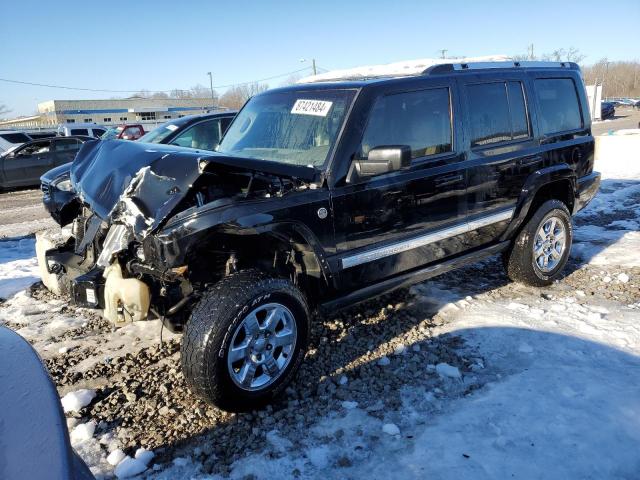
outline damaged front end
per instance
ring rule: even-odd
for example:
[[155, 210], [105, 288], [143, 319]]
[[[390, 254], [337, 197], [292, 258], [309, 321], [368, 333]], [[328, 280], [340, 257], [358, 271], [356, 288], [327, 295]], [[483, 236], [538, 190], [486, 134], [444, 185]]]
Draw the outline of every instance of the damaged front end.
[[[241, 159], [187, 149], [130, 142], [105, 141], [92, 143], [81, 149], [72, 167], [71, 178], [83, 208], [74, 221], [55, 234], [40, 232], [36, 237], [37, 255], [43, 283], [57, 295], [69, 295], [75, 304], [82, 307], [102, 309], [104, 316], [117, 325], [149, 318], [163, 318], [171, 330], [180, 330], [186, 319], [190, 305], [206, 285], [236, 270], [234, 250], [226, 241], [223, 225], [231, 219], [222, 213], [212, 218], [211, 211], [223, 212], [232, 207], [279, 196], [308, 186], [315, 176], [315, 170], [307, 167], [291, 167], [248, 159]], [[168, 242], [158, 239], [165, 224], [177, 216], [190, 217]], [[205, 232], [209, 242], [206, 251], [199, 250], [198, 235], [196, 230]], [[220, 244], [211, 249], [211, 233], [220, 229]], [[189, 247], [178, 247], [182, 236], [189, 239]], [[208, 213], [207, 222], [197, 221], [203, 211]]]

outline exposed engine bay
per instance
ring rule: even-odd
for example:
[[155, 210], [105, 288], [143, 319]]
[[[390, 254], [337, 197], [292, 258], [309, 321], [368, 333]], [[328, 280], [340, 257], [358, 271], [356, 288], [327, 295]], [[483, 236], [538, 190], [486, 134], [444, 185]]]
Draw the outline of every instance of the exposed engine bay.
[[[168, 327], [178, 331], [186, 320], [189, 304], [197, 300], [198, 291], [238, 269], [237, 248], [244, 247], [243, 238], [236, 235], [231, 243], [228, 229], [251, 226], [238, 224], [237, 208], [242, 207], [245, 218], [260, 219], [258, 205], [300, 191], [316, 188], [314, 169], [207, 154], [164, 146], [160, 147], [126, 142], [107, 141], [94, 143], [80, 152], [72, 167], [71, 176], [79, 200], [75, 220], [58, 232], [40, 232], [37, 236], [37, 254], [43, 282], [55, 294], [69, 294], [76, 305], [102, 309], [105, 317], [117, 325], [153, 317], [168, 319]], [[233, 214], [225, 214], [235, 207]]]

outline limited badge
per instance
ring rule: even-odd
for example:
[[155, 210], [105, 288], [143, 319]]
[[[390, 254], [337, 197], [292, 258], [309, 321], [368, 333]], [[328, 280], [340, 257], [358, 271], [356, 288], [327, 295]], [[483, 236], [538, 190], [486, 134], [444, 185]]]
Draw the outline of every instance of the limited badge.
[[323, 208], [318, 209], [317, 213], [319, 218], [322, 219], [323, 219], [327, 218], [328, 214], [328, 212], [326, 208], [322, 207]]

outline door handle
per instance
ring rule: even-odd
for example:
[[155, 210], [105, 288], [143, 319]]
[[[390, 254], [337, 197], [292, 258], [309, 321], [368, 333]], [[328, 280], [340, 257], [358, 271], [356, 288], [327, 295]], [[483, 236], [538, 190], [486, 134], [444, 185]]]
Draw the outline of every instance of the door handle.
[[434, 182], [436, 187], [440, 187], [457, 183], [463, 180], [463, 174], [452, 174], [450, 175], [446, 175], [439, 177], [435, 178]]
[[518, 165], [525, 166], [537, 163], [543, 160], [541, 156], [534, 156], [532, 157], [526, 157], [522, 158], [518, 161]]

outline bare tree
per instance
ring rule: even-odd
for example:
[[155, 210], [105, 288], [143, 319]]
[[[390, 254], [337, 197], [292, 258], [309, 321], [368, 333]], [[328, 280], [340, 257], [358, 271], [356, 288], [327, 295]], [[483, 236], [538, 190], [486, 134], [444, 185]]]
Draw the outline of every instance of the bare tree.
[[10, 110], [5, 104], [0, 104], [0, 115], [3, 115], [7, 113], [11, 112], [11, 108]]
[[550, 53], [542, 53], [539, 57], [528, 53], [526, 54], [517, 54], [511, 57], [516, 61], [539, 60], [546, 61], [554, 61], [558, 62], [567, 61], [578, 63], [581, 63], [586, 57], [585, 55], [580, 53], [579, 49], [572, 47], [567, 48], [569, 49], [561, 48], [554, 50]]
[[289, 76], [283, 81], [281, 82], [280, 86], [287, 86], [295, 84], [301, 79], [307, 76], [299, 73], [297, 73]]
[[269, 88], [267, 84], [252, 83], [250, 84], [244, 84], [229, 88], [220, 98], [220, 105], [226, 107], [236, 109], [242, 107], [247, 100], [253, 96], [266, 90]]
[[596, 82], [603, 84], [603, 97], [627, 97], [636, 98], [640, 97], [640, 62], [636, 60], [632, 61], [625, 61], [611, 62], [605, 57], [594, 64], [582, 68], [583, 75], [586, 84], [593, 84]]

